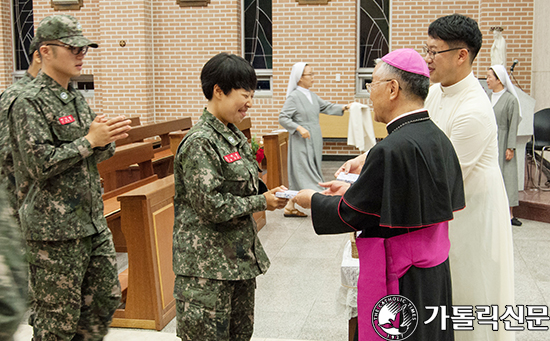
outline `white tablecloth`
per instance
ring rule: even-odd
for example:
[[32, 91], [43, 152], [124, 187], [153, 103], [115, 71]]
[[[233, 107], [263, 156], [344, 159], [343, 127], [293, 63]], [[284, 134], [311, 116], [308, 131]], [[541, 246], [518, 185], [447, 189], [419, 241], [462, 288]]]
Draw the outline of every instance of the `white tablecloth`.
[[338, 299], [338, 307], [341, 314], [344, 314], [348, 320], [357, 316], [357, 284], [359, 273], [359, 259], [351, 257], [351, 241], [348, 241], [344, 250], [341, 266], [341, 287], [339, 288]]

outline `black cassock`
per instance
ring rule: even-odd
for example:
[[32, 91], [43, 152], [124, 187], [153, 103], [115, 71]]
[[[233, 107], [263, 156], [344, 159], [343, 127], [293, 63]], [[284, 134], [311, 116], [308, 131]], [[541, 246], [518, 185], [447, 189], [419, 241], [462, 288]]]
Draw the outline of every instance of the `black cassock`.
[[[440, 316], [426, 326], [424, 322], [432, 316], [433, 311], [425, 306], [446, 306], [449, 313], [452, 304], [448, 249], [447, 221], [453, 220], [453, 212], [465, 207], [461, 168], [452, 144], [445, 134], [431, 121], [426, 110], [409, 114], [393, 122], [387, 128], [389, 135], [373, 147], [369, 152], [359, 178], [343, 196], [327, 196], [317, 193], [312, 196], [311, 208], [313, 224], [317, 234], [332, 234], [361, 231], [357, 240], [360, 256], [360, 279], [369, 283], [369, 290], [378, 287], [379, 279], [372, 269], [378, 267], [380, 259], [384, 264], [410, 262], [406, 267], [401, 266], [399, 277], [394, 283], [400, 294], [411, 300], [418, 309], [418, 325], [414, 333], [406, 340], [454, 340], [451, 324], [446, 324], [447, 331], [442, 331]], [[358, 299], [359, 321], [359, 334], [364, 339], [372, 338], [373, 327], [370, 320], [373, 306], [361, 307]], [[377, 255], [369, 245], [374, 245], [380, 240], [383, 255]], [[362, 258], [360, 244], [367, 245], [364, 254], [370, 253], [367, 259]], [[424, 243], [410, 242], [403, 237], [416, 237]], [[359, 297], [363, 293], [359, 285]], [[399, 241], [391, 247], [393, 240]], [[386, 275], [389, 284], [389, 271]]]

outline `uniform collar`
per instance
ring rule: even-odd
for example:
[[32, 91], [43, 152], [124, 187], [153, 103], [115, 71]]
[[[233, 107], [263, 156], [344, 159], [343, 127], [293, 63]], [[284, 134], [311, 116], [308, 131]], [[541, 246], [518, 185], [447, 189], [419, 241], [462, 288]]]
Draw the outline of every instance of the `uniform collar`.
[[472, 71], [468, 76], [456, 83], [447, 87], [441, 86], [441, 91], [446, 95], [453, 95], [461, 92], [466, 89], [471, 88], [477, 82], [478, 82], [477, 78], [474, 75]]
[[35, 79], [35, 77], [34, 77], [27, 71], [26, 71], [23, 77], [23, 79], [25, 79], [29, 81], [31, 81]]
[[65, 104], [71, 102], [75, 97], [75, 91], [71, 84], [68, 85], [68, 89], [64, 88], [52, 78], [43, 72], [40, 72], [37, 76], [38, 81], [42, 84], [42, 86], [47, 88], [56, 95], [59, 100]]
[[223, 136], [226, 141], [233, 146], [236, 146], [243, 142], [244, 135], [240, 131], [234, 124], [230, 123], [227, 126], [225, 125], [211, 113], [205, 108], [204, 108], [202, 117], [201, 118], [222, 136]]

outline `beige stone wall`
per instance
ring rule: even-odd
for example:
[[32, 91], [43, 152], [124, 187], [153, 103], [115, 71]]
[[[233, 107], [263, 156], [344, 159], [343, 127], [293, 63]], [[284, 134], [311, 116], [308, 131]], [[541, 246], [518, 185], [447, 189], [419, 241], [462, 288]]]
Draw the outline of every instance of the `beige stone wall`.
[[[86, 35], [100, 44], [100, 49], [91, 50], [86, 58], [83, 73], [93, 74], [95, 82], [95, 98], [89, 102], [96, 112], [111, 116], [122, 114], [141, 117], [142, 122], [149, 123], [189, 115], [196, 121], [206, 103], [200, 87], [200, 69], [209, 58], [220, 52], [242, 54], [240, 17], [241, 13], [241, 0], [212, 0], [207, 7], [181, 7], [173, 0], [108, 1], [104, 0], [85, 0], [83, 9], [63, 12], [76, 16], [82, 24]], [[324, 99], [341, 104], [355, 100], [364, 101], [355, 97], [355, 79], [357, 48], [357, 0], [333, 0], [324, 5], [301, 5], [295, 0], [273, 0], [273, 98], [256, 99], [253, 109], [249, 111], [253, 124], [252, 134], [262, 135], [278, 127], [278, 114], [283, 105], [291, 66], [297, 61], [306, 61], [313, 67], [315, 75], [312, 90]], [[411, 47], [420, 51], [425, 42], [427, 29], [430, 22], [441, 16], [458, 12], [471, 16], [478, 21], [484, 36], [484, 45], [473, 69], [477, 76], [483, 77], [490, 63], [490, 48], [494, 40], [488, 29], [492, 26], [503, 26], [508, 48], [508, 68], [514, 58], [520, 61], [515, 73], [522, 88], [529, 93], [531, 89], [534, 0], [484, 0], [428, 1], [393, 0], [391, 14], [391, 49]], [[0, 86], [4, 89], [11, 81], [11, 30], [9, 16], [10, 0], [1, 0], [2, 29], [0, 71]], [[34, 0], [34, 16], [36, 25], [43, 17], [57, 12], [52, 9], [49, 0]], [[358, 151], [341, 143], [325, 143], [325, 154], [352, 154]], [[127, 43], [125, 47], [119, 46], [122, 39]]]

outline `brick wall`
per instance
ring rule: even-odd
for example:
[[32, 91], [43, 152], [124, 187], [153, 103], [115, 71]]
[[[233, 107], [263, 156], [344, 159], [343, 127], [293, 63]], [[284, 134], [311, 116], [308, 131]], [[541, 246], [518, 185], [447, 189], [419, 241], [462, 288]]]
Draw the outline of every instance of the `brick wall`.
[[12, 25], [10, 0], [0, 0], [0, 89], [4, 89], [12, 83], [12, 73], [14, 69], [13, 62]]
[[[356, 1], [350, 0], [331, 1], [326, 5], [300, 5], [294, 0], [274, 1], [273, 12], [273, 43], [274, 47], [273, 70], [273, 101], [268, 105], [259, 105], [265, 112], [261, 115], [266, 115], [271, 124], [267, 126], [267, 131], [278, 126], [278, 115], [285, 101], [288, 82], [292, 65], [297, 62], [307, 62], [315, 73], [313, 87], [310, 89], [323, 99], [336, 103], [346, 104], [353, 101], [355, 92], [356, 48]], [[329, 143], [325, 143], [324, 154], [331, 154], [352, 152], [358, 154], [355, 148], [347, 147], [345, 143], [338, 144], [331, 141], [329, 148]], [[340, 81], [335, 80], [339, 73]]]
[[477, 77], [484, 78], [487, 71], [491, 64], [490, 55], [491, 47], [494, 41], [490, 28], [494, 26], [500, 26], [504, 28], [503, 35], [507, 44], [507, 59], [506, 66], [508, 70], [514, 59], [519, 59], [519, 64], [515, 67], [514, 75], [525, 92], [530, 93], [531, 62], [533, 43], [533, 35], [534, 1], [504, 0], [474, 0], [430, 2], [424, 1], [394, 0], [392, 8], [392, 49], [407, 47], [412, 47], [420, 51], [426, 40], [426, 34], [429, 24], [439, 17], [454, 13], [460, 13], [470, 16], [478, 22], [483, 35], [483, 45], [474, 63], [474, 72]]
[[489, 31], [492, 26], [500, 26], [504, 28], [503, 35], [506, 41], [507, 49], [507, 58], [506, 67], [508, 71], [514, 59], [518, 59], [519, 63], [514, 70], [514, 76], [523, 90], [527, 93], [531, 93], [532, 59], [534, 29], [534, 1], [500, 0], [483, 0], [480, 4], [480, 13], [478, 21], [481, 29], [484, 35], [483, 46], [483, 53], [479, 58], [479, 71], [481, 75], [484, 75], [490, 66], [490, 48], [494, 41], [493, 35]]
[[[99, 87], [101, 99], [102, 113], [109, 116], [114, 116], [123, 114], [127, 116], [140, 116], [144, 124], [154, 117], [148, 114], [153, 111], [153, 86], [151, 36], [151, 1], [117, 1], [99, 0], [99, 18], [98, 23], [101, 29], [99, 54], [101, 58], [101, 62], [95, 82]], [[121, 46], [121, 42], [125, 42], [126, 46]]]
[[216, 54], [222, 52], [239, 54], [240, 38], [238, 20], [240, 9], [236, 0], [213, 0], [208, 7], [179, 7], [175, 0], [167, 1], [158, 1], [154, 2], [154, 29], [153, 36], [155, 60], [155, 103], [157, 120], [186, 116], [193, 116], [193, 123], [202, 113], [202, 108], [207, 104], [202, 92], [200, 82], [200, 70], [207, 60]]
[[[95, 98], [89, 102], [95, 111], [110, 116], [121, 114], [141, 117], [143, 123], [149, 123], [189, 115], [196, 121], [206, 103], [200, 87], [200, 69], [209, 58], [220, 52], [242, 54], [240, 24], [242, 0], [212, 0], [207, 7], [180, 7], [175, 0], [150, 0], [130, 1], [84, 0], [84, 8], [65, 12], [77, 17], [82, 24], [86, 35], [100, 44], [100, 49], [91, 50], [86, 58], [83, 73], [94, 74], [95, 86]], [[355, 84], [357, 28], [357, 0], [333, 0], [325, 5], [300, 5], [294, 0], [273, 0], [273, 98], [255, 99], [253, 109], [249, 111], [253, 125], [252, 133], [260, 136], [278, 127], [278, 115], [284, 103], [288, 79], [292, 65], [299, 61], [307, 61], [312, 67], [315, 74], [312, 90], [324, 99], [343, 104], [355, 100], [363, 103], [365, 99], [355, 98]], [[522, 88], [529, 93], [531, 72], [531, 54], [533, 42], [533, 0], [443, 0], [438, 2], [428, 1], [392, 0], [391, 49], [411, 47], [420, 51], [426, 40], [426, 33], [430, 22], [441, 16], [457, 12], [468, 15], [477, 20], [484, 35], [484, 45], [474, 65], [474, 73], [483, 78], [490, 63], [490, 48], [494, 40], [488, 28], [502, 25], [507, 43], [507, 68], [513, 59], [519, 59], [515, 74]], [[11, 82], [11, 31], [9, 19], [9, 0], [0, 0], [2, 5], [2, 57], [0, 61], [0, 86], [4, 87]], [[51, 7], [50, 0], [34, 0], [34, 16], [36, 25], [45, 16], [56, 13]], [[324, 154], [358, 154], [356, 149], [337, 142], [326, 142]], [[127, 43], [125, 47], [119, 46], [122, 39]]]

